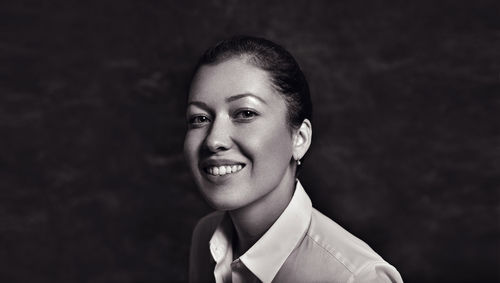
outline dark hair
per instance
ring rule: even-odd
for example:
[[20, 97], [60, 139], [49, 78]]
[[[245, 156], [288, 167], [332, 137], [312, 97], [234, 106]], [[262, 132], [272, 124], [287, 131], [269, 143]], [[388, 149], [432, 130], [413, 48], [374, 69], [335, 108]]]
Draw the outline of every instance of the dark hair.
[[298, 128], [306, 118], [312, 121], [312, 106], [309, 88], [307, 81], [297, 62], [289, 52], [279, 45], [266, 39], [247, 36], [237, 36], [219, 42], [214, 46], [205, 51], [205, 52], [199, 60], [194, 73], [202, 66], [205, 65], [217, 64], [229, 59], [240, 56], [252, 64], [268, 72], [270, 76], [273, 86], [284, 98], [287, 106], [288, 120], [289, 125], [293, 128]]

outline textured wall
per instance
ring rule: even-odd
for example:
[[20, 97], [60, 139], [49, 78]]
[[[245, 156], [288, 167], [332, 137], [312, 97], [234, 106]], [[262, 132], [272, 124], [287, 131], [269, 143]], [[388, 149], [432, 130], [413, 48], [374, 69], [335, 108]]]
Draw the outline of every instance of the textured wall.
[[189, 75], [199, 53], [217, 40], [236, 33], [263, 36], [283, 44], [296, 56], [309, 78], [315, 107], [313, 148], [301, 177], [316, 207], [365, 240], [398, 269], [407, 282], [499, 282], [500, 226], [500, 122], [500, 26], [498, 1], [422, 1], [418, 2], [342, 1], [245, 1], [234, 0], [190, 1], [59, 1], [14, 1], [0, 4], [0, 249], [0, 282], [173, 282], [186, 280], [187, 258], [191, 231], [198, 218], [210, 211], [197, 194], [183, 160], [184, 102]]

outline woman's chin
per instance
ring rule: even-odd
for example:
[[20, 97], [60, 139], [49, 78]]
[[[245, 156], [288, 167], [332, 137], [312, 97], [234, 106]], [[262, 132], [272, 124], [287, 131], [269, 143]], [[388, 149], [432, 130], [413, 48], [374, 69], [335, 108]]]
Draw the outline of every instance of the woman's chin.
[[244, 203], [240, 200], [232, 199], [230, 199], [226, 197], [213, 197], [215, 196], [207, 197], [205, 194], [205, 199], [209, 206], [216, 210], [221, 211], [230, 211], [238, 209], [246, 205], [246, 203]]
[[239, 208], [239, 207], [235, 205], [230, 203], [218, 202], [212, 202], [208, 201], [209, 206], [216, 210], [221, 211], [231, 211]]

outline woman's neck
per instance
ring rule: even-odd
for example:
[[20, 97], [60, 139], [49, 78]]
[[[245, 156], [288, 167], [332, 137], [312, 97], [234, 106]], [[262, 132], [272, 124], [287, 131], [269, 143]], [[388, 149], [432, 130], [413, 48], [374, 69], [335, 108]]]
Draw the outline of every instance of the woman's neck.
[[236, 257], [244, 253], [267, 231], [283, 212], [288, 205], [293, 195], [295, 187], [295, 176], [289, 173], [286, 173], [280, 184], [273, 190], [258, 200], [242, 208], [236, 210], [228, 211], [236, 231], [237, 239], [233, 240], [234, 250]]

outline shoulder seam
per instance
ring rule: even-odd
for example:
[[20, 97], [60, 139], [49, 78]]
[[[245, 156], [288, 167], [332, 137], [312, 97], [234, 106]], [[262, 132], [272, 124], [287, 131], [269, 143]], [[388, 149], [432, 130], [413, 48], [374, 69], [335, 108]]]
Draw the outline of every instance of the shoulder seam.
[[308, 238], [310, 238], [313, 242], [314, 243], [325, 251], [334, 258], [346, 268], [351, 274], [351, 276], [355, 274], [354, 273], [353, 268], [351, 268], [348, 266], [343, 262], [334, 254], [328, 249], [327, 249], [322, 245], [315, 240], [308, 232], [307, 234]]
[[379, 263], [385, 264], [389, 264], [383, 260], [376, 260], [374, 261], [370, 261], [366, 263], [356, 270], [356, 272], [352, 273], [351, 277], [349, 278], [349, 282], [356, 282], [353, 280], [359, 276], [361, 272], [362, 272], [366, 269]]

